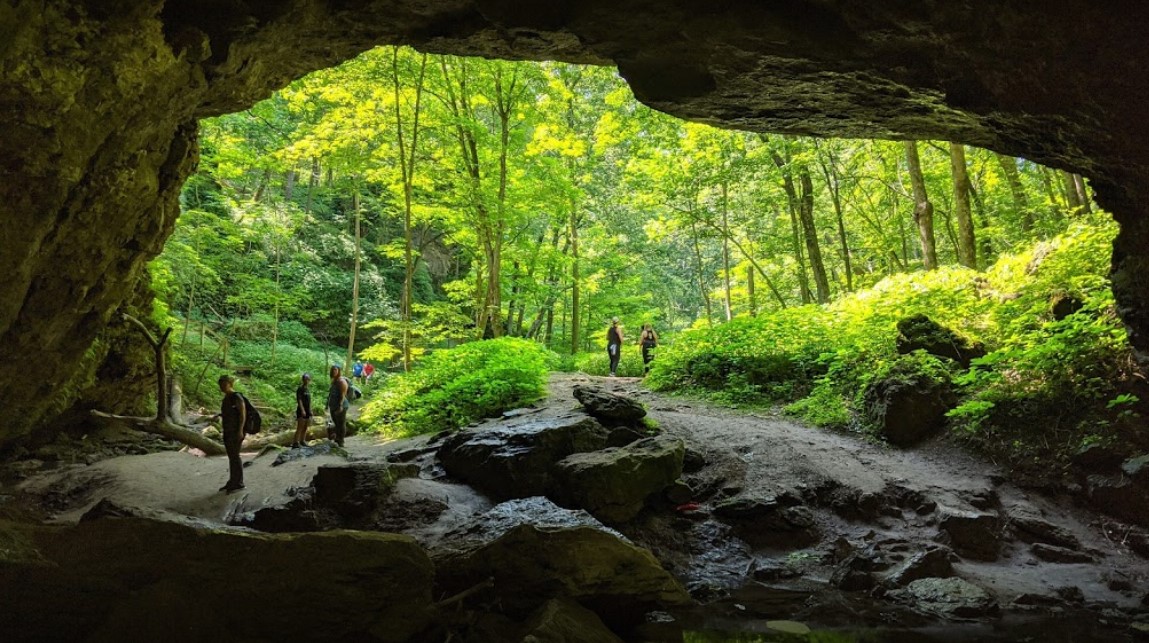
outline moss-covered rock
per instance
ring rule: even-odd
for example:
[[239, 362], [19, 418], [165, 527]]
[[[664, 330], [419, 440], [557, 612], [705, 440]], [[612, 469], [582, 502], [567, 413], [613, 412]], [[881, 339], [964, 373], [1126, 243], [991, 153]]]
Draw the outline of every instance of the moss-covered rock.
[[961, 364], [963, 368], [968, 368], [972, 359], [984, 357], [986, 353], [984, 344], [972, 342], [923, 314], [918, 314], [897, 321], [898, 335], [896, 339], [896, 347], [899, 354], [908, 354], [916, 350], [923, 350], [929, 354], [954, 360]]
[[404, 642], [423, 628], [428, 620], [434, 567], [425, 551], [409, 537], [389, 534], [354, 532], [278, 535], [209, 529], [143, 517], [93, 519], [71, 527], [22, 528], [39, 555], [0, 560], [0, 591], [5, 597], [5, 609], [0, 612], [0, 637], [7, 641], [56, 640], [146, 640], [191, 641], [216, 636], [221, 640], [307, 640], [358, 639]]
[[902, 447], [911, 446], [941, 429], [945, 421], [945, 415], [956, 400], [949, 371], [933, 357], [920, 352], [900, 357], [873, 378], [863, 391], [862, 397], [865, 422], [890, 443]]

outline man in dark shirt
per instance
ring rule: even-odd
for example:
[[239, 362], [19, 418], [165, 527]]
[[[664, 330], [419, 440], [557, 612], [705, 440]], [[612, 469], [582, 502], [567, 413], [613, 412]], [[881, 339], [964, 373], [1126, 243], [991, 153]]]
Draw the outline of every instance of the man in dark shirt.
[[311, 406], [311, 395], [309, 387], [312, 376], [308, 373], [303, 373], [301, 377], [301, 383], [296, 392], [296, 431], [291, 448], [297, 448], [306, 446], [306, 435], [312, 415]]
[[228, 493], [244, 488], [242, 462], [240, 456], [240, 448], [244, 437], [243, 428], [246, 421], [246, 407], [243, 397], [238, 393], [234, 391], [234, 378], [225, 374], [220, 377], [218, 381], [220, 390], [224, 395], [221, 406], [222, 430], [223, 440], [229, 463], [229, 478], [227, 482], [220, 490]]
[[341, 375], [341, 367], [333, 364], [330, 369], [331, 384], [328, 391], [327, 406], [334, 427], [328, 436], [340, 446], [344, 445], [346, 430], [347, 413], [351, 403], [348, 398], [349, 383], [347, 379]]

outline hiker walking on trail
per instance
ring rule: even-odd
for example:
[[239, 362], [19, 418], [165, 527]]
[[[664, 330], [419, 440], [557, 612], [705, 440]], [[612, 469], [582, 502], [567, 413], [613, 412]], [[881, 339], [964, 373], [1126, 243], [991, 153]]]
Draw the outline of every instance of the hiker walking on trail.
[[348, 395], [350, 384], [346, 377], [342, 377], [342, 368], [338, 365], [332, 365], [330, 371], [331, 382], [327, 400], [327, 406], [334, 426], [329, 436], [337, 445], [343, 446], [346, 432], [347, 413], [350, 407], [350, 401]]
[[364, 380], [364, 366], [362, 361], [357, 360], [354, 364], [352, 370], [352, 379], [362, 384]]
[[650, 365], [654, 358], [653, 350], [657, 346], [658, 340], [658, 336], [651, 323], [645, 323], [639, 341], [641, 348], [644, 367], [644, 375], [649, 373]]
[[312, 376], [308, 373], [303, 373], [301, 377], [301, 383], [296, 392], [296, 429], [291, 448], [297, 448], [306, 446], [306, 434], [312, 417], [311, 404], [311, 395], [309, 387]]
[[607, 349], [610, 362], [610, 376], [613, 377], [617, 376], [617, 371], [621, 355], [621, 349], [623, 342], [623, 333], [618, 317], [613, 317], [611, 321], [611, 325], [607, 332]]
[[366, 362], [363, 368], [364, 384], [370, 382], [373, 375], [375, 371], [375, 368], [372, 363]]
[[240, 456], [240, 449], [244, 436], [244, 428], [247, 418], [246, 404], [243, 396], [234, 390], [234, 378], [226, 374], [219, 378], [218, 383], [220, 390], [224, 395], [219, 416], [222, 420], [222, 430], [223, 440], [229, 464], [229, 478], [227, 482], [220, 490], [229, 493], [244, 488], [242, 462]]

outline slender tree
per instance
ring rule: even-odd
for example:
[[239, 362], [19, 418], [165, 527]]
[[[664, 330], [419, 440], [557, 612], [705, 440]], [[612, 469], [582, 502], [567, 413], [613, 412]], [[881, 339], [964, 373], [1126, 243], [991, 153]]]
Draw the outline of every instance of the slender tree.
[[970, 183], [967, 171], [965, 152], [964, 146], [957, 143], [950, 143], [952, 176], [954, 188], [954, 214], [958, 224], [957, 245], [957, 253], [960, 264], [973, 269], [977, 269], [975, 235], [971, 212], [970, 197]]
[[914, 219], [917, 225], [922, 252], [924, 268], [929, 271], [938, 267], [933, 224], [933, 207], [928, 197], [917, 147], [917, 141], [907, 140], [904, 144], [909, 174], [913, 191], [914, 209]]

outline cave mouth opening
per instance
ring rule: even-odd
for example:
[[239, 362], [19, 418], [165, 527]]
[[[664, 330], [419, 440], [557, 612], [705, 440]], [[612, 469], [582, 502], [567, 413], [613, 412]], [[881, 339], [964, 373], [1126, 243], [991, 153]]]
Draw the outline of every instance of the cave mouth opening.
[[[872, 45], [865, 28], [874, 18], [860, 19], [841, 9], [841, 16], [834, 15], [837, 10], [812, 16], [822, 24], [833, 23], [828, 33], [840, 39], [841, 48], [831, 48], [829, 56], [822, 44], [808, 36], [793, 37], [811, 29], [802, 23], [809, 15], [784, 2], [783, 15], [770, 15], [773, 27], [783, 33], [779, 39], [764, 39], [755, 28], [748, 47], [736, 24], [756, 27], [764, 16], [753, 15], [740, 24], [736, 16], [717, 16], [691, 23], [690, 30], [706, 31], [724, 25], [731, 38], [704, 38], [693, 42], [692, 50], [702, 52], [702, 58], [719, 51], [710, 61], [673, 52], [681, 38], [667, 35], [667, 31], [635, 29], [629, 16], [626, 20], [605, 20], [599, 24], [580, 15], [575, 28], [586, 39], [572, 38], [562, 25], [571, 16], [532, 15], [511, 22], [537, 20], [541, 29], [489, 29], [491, 16], [479, 12], [452, 13], [444, 28], [428, 30], [424, 22], [442, 19], [437, 14], [430, 20], [423, 14], [416, 29], [400, 20], [378, 20], [379, 25], [397, 25], [374, 32], [369, 20], [341, 36], [344, 40], [315, 44], [315, 34], [327, 33], [336, 26], [346, 27], [348, 20], [320, 19], [321, 27], [299, 42], [301, 57], [275, 56], [269, 51], [294, 44], [292, 30], [266, 28], [282, 16], [256, 16], [236, 35], [230, 29], [197, 29], [194, 25], [164, 25], [163, 40], [156, 47], [162, 55], [150, 59], [144, 56], [142, 65], [157, 60], [169, 67], [137, 83], [127, 76], [113, 85], [117, 88], [72, 98], [69, 104], [78, 105], [78, 112], [87, 109], [99, 117], [62, 121], [50, 145], [28, 134], [31, 128], [17, 128], [9, 141], [15, 162], [27, 161], [29, 172], [39, 178], [48, 177], [41, 186], [35, 182], [17, 191], [17, 197], [9, 202], [34, 206], [27, 208], [30, 213], [49, 212], [55, 216], [46, 218], [58, 227], [46, 233], [45, 223], [30, 221], [28, 226], [17, 226], [14, 255], [17, 264], [28, 247], [43, 249], [43, 257], [13, 272], [13, 279], [4, 285], [0, 320], [5, 340], [0, 357], [39, 353], [46, 364], [44, 380], [30, 383], [20, 377], [19, 362], [9, 359], [0, 360], [0, 381], [12, 382], [12, 411], [20, 417], [27, 417], [30, 428], [45, 415], [67, 405], [59, 399], [44, 403], [52, 389], [64, 383], [77, 383], [67, 370], [56, 366], [67, 363], [87, 347], [98, 326], [128, 298], [144, 268], [139, 249], [157, 253], [175, 225], [173, 208], [195, 156], [191, 118], [228, 111], [254, 102], [270, 87], [297, 76], [304, 68], [318, 68], [317, 59], [340, 57], [337, 51], [362, 50], [362, 40], [433, 41], [443, 50], [474, 50], [544, 58], [547, 49], [559, 51], [562, 59], [617, 59], [645, 102], [700, 120], [721, 120], [723, 123], [745, 118], [747, 127], [791, 132], [913, 134], [926, 139], [930, 134], [951, 134], [969, 143], [977, 142], [999, 150], [1031, 151], [1033, 157], [1087, 173], [1096, 179], [1095, 186], [1101, 199], [1123, 220], [1114, 262], [1117, 288], [1122, 288], [1124, 308], [1119, 311], [1134, 328], [1144, 328], [1143, 304], [1138, 294], [1136, 275], [1144, 274], [1143, 250], [1137, 242], [1145, 238], [1144, 218], [1137, 218], [1142, 209], [1133, 187], [1141, 175], [1135, 154], [1121, 143], [1134, 139], [1122, 135], [1135, 129], [1121, 124], [1144, 121], [1136, 117], [1138, 101], [1122, 97], [1133, 106], [1113, 113], [1122, 115], [1129, 120], [1101, 118], [1092, 108], [1081, 108], [1082, 101], [1071, 99], [1078, 93], [1089, 97], [1088, 103], [1119, 105], [1106, 97], [1106, 87], [1099, 87], [1097, 92], [1083, 90], [1095, 86], [1076, 82], [1077, 76], [1061, 74], [1054, 68], [1055, 78], [1063, 80], [1061, 86], [1045, 77], [1037, 68], [1033, 77], [1009, 76], [1020, 81], [1008, 100], [1001, 89], [1004, 75], [997, 75], [996, 60], [1018, 60], [986, 46], [984, 51], [965, 51], [961, 45], [937, 47], [926, 38], [924, 41], [909, 38], [898, 44], [900, 36], [881, 27], [880, 39], [884, 48], [879, 56], [866, 49]], [[432, 587], [438, 592], [445, 586], [435, 586], [423, 554], [394, 539], [348, 534], [282, 537], [238, 537], [227, 533], [197, 533], [192, 526], [176, 524], [163, 517], [129, 517], [121, 521], [107, 519], [123, 516], [115, 507], [106, 507], [73, 533], [55, 529], [17, 529], [16, 547], [5, 552], [13, 556], [8, 562], [42, 572], [44, 559], [64, 562], [44, 577], [6, 574], [0, 584], [22, 582], [4, 593], [21, 602], [0, 617], [0, 631], [9, 631], [13, 618], [28, 619], [14, 625], [19, 633], [43, 625], [57, 639], [95, 631], [110, 637], [128, 630], [139, 631], [141, 624], [134, 616], [142, 611], [164, 616], [165, 628], [186, 627], [189, 631], [264, 636], [269, 631], [279, 631], [285, 623], [296, 623], [300, 613], [309, 607], [306, 601], [285, 601], [287, 609], [245, 610], [241, 615], [228, 610], [284, 579], [275, 572], [287, 569], [296, 581], [305, 575], [311, 581], [352, 576], [376, 591], [355, 592], [355, 614], [383, 614], [390, 620], [382, 627], [376, 622], [354, 621], [331, 622], [327, 608], [319, 618], [325, 634], [346, 633], [350, 637], [369, 631], [376, 638], [402, 640], [408, 637], [398, 629], [407, 623], [404, 618], [421, 612], [430, 599]], [[977, 478], [968, 468], [953, 476], [954, 485], [961, 493], [943, 499], [957, 508], [935, 517], [952, 539], [971, 536], [960, 545], [970, 557], [986, 556], [986, 538], [995, 543], [994, 537], [1002, 532], [996, 519], [1015, 512], [1017, 499], [1008, 488], [1001, 486], [999, 477], [989, 473]], [[752, 532], [757, 526], [753, 519], [769, 516], [769, 526], [793, 534], [795, 538], [810, 538], [803, 532], [817, 527], [820, 514], [812, 518], [800, 508], [805, 497], [784, 494], [771, 498], [743, 498], [737, 485], [714, 486], [735, 501], [722, 510], [750, 520]], [[852, 521], [848, 516], [855, 505], [860, 511], [897, 511], [908, 517], [911, 513], [926, 516], [921, 524], [932, 529], [930, 504], [904, 486], [868, 496], [858, 487], [859, 493], [853, 494], [854, 489], [830, 488], [832, 485], [817, 488], [827, 506], [836, 503], [840, 518]], [[792, 556], [770, 556], [778, 565], [755, 567], [739, 566], [740, 570], [754, 570], [766, 582], [789, 574], [806, 563], [823, 564], [818, 573], [844, 568], [842, 582], [866, 582], [865, 579], [875, 580], [846, 561], [858, 562], [860, 567], [892, 560], [854, 556], [840, 543], [826, 550], [792, 550]], [[171, 598], [204, 590], [205, 578], [229, 578], [234, 570], [227, 567], [240, 545], [253, 555], [247, 563], [253, 574], [222, 589], [221, 610], [213, 614], [194, 614], [194, 619], [182, 608], [173, 612]], [[1123, 511], [1141, 511], [1129, 508], [1144, 494], [1137, 496], [1135, 487], [1131, 497], [1128, 485], [1122, 485], [1122, 473], [1111, 476], [1104, 481], [1113, 485], [1085, 490], [1092, 502], [1111, 504]], [[579, 597], [578, 604], [592, 608], [593, 614], [613, 627], [621, 627], [616, 620], [621, 603], [611, 591], [628, 591], [634, 588], [604, 588], [603, 594]], [[1093, 533], [1059, 511], [1056, 519], [1026, 521], [1044, 539], [1053, 538], [1064, 544], [1076, 542], [1052, 527], [1063, 527], [1073, 534]], [[187, 577], [178, 573], [164, 581], [139, 588], [122, 605], [112, 605], [122, 597], [108, 587], [119, 587], [123, 579], [154, 579], [156, 569], [190, 571]], [[940, 15], [936, 24], [926, 19], [913, 32], [945, 36], [946, 25], [969, 26], [969, 16]], [[123, 378], [127, 365], [99, 352], [116, 339], [100, 340], [106, 343], [91, 356], [98, 370]], [[108, 96], [128, 99], [119, 102], [141, 107], [136, 113], [109, 118], [97, 107], [107, 104]], [[480, 565], [451, 579], [458, 585], [450, 589], [465, 592], [480, 587], [482, 580], [467, 574], [484, 568]], [[669, 601], [682, 599], [675, 589], [657, 584], [666, 577], [642, 577], [659, 594], [656, 598]], [[922, 143], [923, 164], [943, 167], [944, 150]], [[149, 542], [163, 543], [164, 547], [145, 548], [148, 555], [125, 559], [122, 555], [129, 547], [134, 551], [144, 533]], [[269, 325], [265, 319], [240, 330], [250, 337], [264, 338], [261, 334], [271, 326], [278, 337], [278, 320]], [[1083, 543], [1087, 556], [1093, 546], [1104, 549], [1106, 556], [1120, 556], [1111, 541], [1093, 538]], [[1016, 170], [1034, 180], [1033, 185], [1044, 185], [1042, 170], [1015, 160]], [[38, 148], [46, 155], [66, 149], [63, 159], [52, 156], [60, 171], [44, 171]], [[731, 459], [734, 463], [751, 460], [769, 448], [743, 448]], [[904, 542], [874, 542], [875, 549], [904, 556]], [[602, 24], [618, 25], [634, 41], [604, 36]], [[324, 556], [315, 556], [323, 565], [312, 573], [301, 572], [312, 559], [298, 554], [324, 551]], [[595, 551], [563, 545], [547, 562], [561, 562], [572, 551]], [[660, 546], [659, 536], [673, 541], [675, 530], [650, 531], [651, 548]], [[111, 52], [115, 60], [122, 40], [109, 39], [92, 45]], [[493, 555], [485, 562], [515, 570], [518, 561]], [[737, 544], [735, 539], [699, 540], [700, 545], [715, 548]], [[719, 604], [728, 610], [745, 610], [745, 595]], [[1120, 577], [1106, 585], [1128, 603], [1132, 589], [1122, 593]], [[995, 157], [987, 157], [985, 168], [998, 164], [1003, 177], [1011, 167]], [[1117, 319], [1100, 315], [1094, 317], [1108, 324], [1103, 329], [1112, 338]], [[1031, 300], [1009, 298], [1014, 293], [1002, 293], [999, 310], [1010, 309], [1011, 302]], [[196, 21], [196, 15], [177, 12], [166, 15], [173, 21]], [[1113, 452], [1089, 450], [1113, 469]], [[1127, 541], [1144, 543], [1144, 534], [1137, 530], [1124, 531]], [[171, 486], [192, 486], [189, 474], [185, 480], [177, 474], [169, 478]], [[1044, 96], [1040, 104], [1054, 109], [1029, 109], [1028, 100], [1035, 95]], [[694, 588], [704, 598], [723, 588], [704, 585]], [[1105, 252], [1080, 252], [1084, 259], [1105, 261]], [[53, 20], [76, 21], [103, 18], [80, 15], [50, 18]], [[199, 199], [203, 193], [188, 195], [195, 186], [190, 181], [182, 193], [185, 200]], [[172, 64], [164, 49], [169, 44], [174, 53], [188, 56]], [[586, 618], [569, 604], [548, 607]], [[77, 226], [93, 226], [94, 240], [77, 233]], [[1088, 18], [1089, 25], [1099, 20], [1089, 7], [1075, 18]], [[43, 610], [55, 601], [80, 609]], [[1143, 86], [1136, 83], [1122, 90], [1137, 98]], [[677, 24], [686, 24], [680, 12], [664, 9]], [[307, 339], [298, 326], [286, 330], [284, 341], [293, 331], [296, 338]], [[65, 492], [52, 495], [53, 500], [64, 505], [71, 501]], [[939, 62], [931, 51], [944, 51], [954, 59]], [[1020, 262], [1014, 265], [1015, 274], [1025, 273], [1031, 262]], [[911, 233], [902, 256], [904, 264], [913, 249]], [[1117, 402], [1114, 413], [1134, 410], [1124, 406], [1130, 401], [1110, 400]], [[858, 88], [880, 84], [884, 91], [871, 94]], [[133, 85], [148, 88], [151, 95], [131, 94]], [[695, 243], [679, 256], [689, 265]], [[101, 490], [105, 482], [89, 479], [89, 490]], [[18, 427], [2, 434], [6, 442], [17, 432], [31, 430]], [[132, 303], [145, 311], [151, 304], [146, 297]], [[1064, 91], [1069, 97], [1064, 103], [1047, 92]], [[105, 400], [122, 393], [119, 387], [105, 390]], [[224, 218], [210, 222], [216, 233], [226, 224]], [[1095, 54], [1103, 61], [1112, 51], [1104, 46]], [[474, 628], [478, 610], [464, 610]], [[117, 340], [134, 343], [138, 341], [129, 331]], [[515, 615], [533, 620], [536, 614], [519, 605], [524, 613]], [[47, 95], [69, 85], [63, 82], [44, 90]], [[955, 582], [946, 587], [963, 593], [968, 587]], [[211, 213], [206, 202], [194, 202], [198, 211]], [[1072, 603], [1080, 593], [1070, 591], [1062, 599]], [[527, 41], [517, 43], [507, 41], [508, 32]], [[222, 562], [221, 568], [203, 566], [204, 560]], [[91, 278], [78, 273], [92, 273], [102, 276], [94, 286]], [[786, 215], [777, 217], [783, 230], [790, 223]], [[96, 68], [107, 63], [98, 59], [84, 63]], [[507, 623], [482, 622], [482, 626], [509, 627]], [[212, 44], [195, 52], [187, 44]], [[78, 302], [60, 312], [60, 301]], [[784, 71], [775, 84], [772, 78], [777, 67]], [[825, 205], [824, 194], [815, 197], [815, 205]], [[268, 301], [282, 301], [273, 288]], [[78, 257], [98, 257], [97, 266]], [[98, 132], [115, 131], [115, 136], [100, 138]], [[185, 565], [179, 556], [196, 553]], [[1052, 363], [1059, 357], [1054, 351], [1045, 356]], [[1008, 532], [1033, 538], [1028, 530]], [[255, 306], [263, 303], [254, 298], [242, 303]], [[667, 154], [663, 165], [670, 166], [674, 154]], [[797, 604], [780, 611], [788, 614], [798, 609]], [[402, 575], [394, 564], [396, 560], [403, 560]], [[522, 621], [513, 624], [517, 640]], [[698, 299], [705, 299], [705, 286], [699, 288]], [[774, 188], [786, 193], [785, 180]], [[982, 603], [982, 608], [992, 612], [993, 603]], [[11, 48], [27, 46], [17, 38]], [[525, 592], [535, 587], [528, 582], [521, 585]], [[168, 115], [154, 119], [147, 118], [148, 113]], [[798, 177], [796, 192], [801, 194], [802, 178]], [[1061, 185], [1067, 200], [1070, 184]], [[1093, 289], [1095, 282], [1074, 285]], [[291, 172], [284, 172], [282, 192]], [[835, 60], [857, 59], [841, 66]], [[1092, 601], [1095, 582], [1087, 587]], [[779, 599], [771, 592], [764, 603]], [[781, 102], [758, 103], [763, 97]], [[46, 99], [43, 105], [66, 103]], [[188, 323], [186, 337], [195, 337]], [[781, 140], [796, 146], [804, 141]], [[450, 258], [440, 257], [449, 270]], [[23, 237], [36, 238], [21, 246]], [[964, 67], [978, 78], [961, 73]], [[813, 108], [801, 103], [812, 98]], [[515, 533], [529, 542], [534, 537]], [[1124, 16], [1124, 24], [1138, 24]], [[67, 177], [83, 177], [81, 184]], [[800, 232], [797, 255], [803, 246]], [[618, 47], [617, 42], [639, 43]], [[341, 550], [348, 554], [345, 560], [339, 558]], [[139, 41], [127, 49], [137, 51]], [[1090, 61], [1091, 78], [1096, 59]], [[125, 126], [125, 118], [138, 129]], [[627, 234], [627, 242], [640, 237]], [[865, 534], [858, 533], [860, 543], [865, 541]], [[1119, 34], [1121, 29], [1100, 31]], [[811, 89], [808, 84], [827, 82]], [[789, 208], [789, 199], [778, 199]], [[1006, 37], [993, 42], [1010, 43]], [[39, 29], [36, 19], [27, 21]], [[817, 185], [816, 171], [810, 183]], [[817, 291], [817, 283], [805, 290]], [[1045, 566], [1041, 571], [1057, 575]], [[184, 53], [174, 52], [179, 43]], [[435, 280], [426, 278], [433, 290]], [[763, 603], [751, 603], [752, 607], [763, 607]], [[94, 133], [89, 138], [80, 129]], [[851, 115], [852, 125], [842, 114]], [[1078, 250], [1095, 246], [1077, 245]], [[978, 406], [966, 410], [976, 414]], [[383, 556], [383, 548], [394, 548]], [[499, 13], [497, 6], [486, 11]], [[113, 570], [100, 566], [112, 563]], [[1132, 37], [1127, 42], [1143, 42]], [[832, 85], [836, 91], [823, 91]], [[885, 115], [883, 109], [895, 106]], [[268, 38], [277, 42], [269, 47]], [[243, 180], [225, 176], [224, 180]], [[198, 338], [185, 342], [194, 345]], [[177, 235], [191, 230], [177, 230]]]

